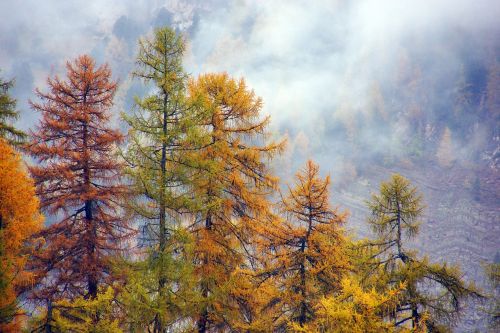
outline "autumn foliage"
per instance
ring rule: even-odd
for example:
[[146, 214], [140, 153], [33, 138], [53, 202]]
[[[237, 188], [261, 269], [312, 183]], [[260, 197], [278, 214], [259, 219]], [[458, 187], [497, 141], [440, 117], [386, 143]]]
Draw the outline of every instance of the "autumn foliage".
[[[24, 149], [31, 159], [29, 178], [19, 155], [5, 139], [0, 138], [0, 332], [17, 332], [24, 328], [30, 332], [354, 332], [440, 332], [452, 326], [459, 315], [464, 299], [482, 296], [473, 286], [463, 281], [458, 267], [432, 263], [405, 243], [418, 235], [424, 209], [423, 198], [404, 176], [394, 175], [367, 204], [371, 214], [366, 221], [375, 235], [370, 239], [355, 240], [348, 232], [348, 213], [332, 204], [330, 175], [321, 175], [319, 165], [309, 159], [290, 185], [282, 188], [270, 164], [285, 148], [285, 141], [270, 133], [268, 116], [263, 115], [263, 102], [242, 78], [236, 79], [225, 73], [206, 73], [192, 78], [182, 67], [186, 46], [184, 36], [167, 27], [155, 29], [151, 36], [140, 40], [133, 78], [141, 82], [144, 94], [135, 98], [135, 108], [121, 115], [129, 130], [127, 137], [113, 127], [113, 99], [118, 87], [107, 64], [100, 66], [87, 54], [66, 63], [66, 78], [52, 77], [47, 80], [48, 91], [36, 90], [37, 99], [30, 104], [41, 116]], [[0, 82], [3, 87], [0, 134], [12, 140], [19, 132], [3, 120], [17, 117], [14, 100], [6, 93], [12, 82]], [[24, 319], [21, 299], [30, 311], [29, 319]], [[41, 230], [42, 212], [47, 215], [47, 225]]]
[[125, 189], [119, 182], [121, 165], [114, 156], [116, 146], [124, 139], [120, 132], [110, 127], [112, 101], [117, 85], [111, 78], [111, 71], [107, 65], [96, 67], [95, 62], [91, 57], [84, 55], [67, 64], [67, 80], [57, 77], [48, 79], [49, 92], [36, 91], [40, 101], [31, 103], [33, 109], [41, 113], [40, 123], [31, 134], [31, 142], [26, 149], [38, 163], [29, 168], [35, 180], [42, 210], [52, 216], [53, 223], [39, 234], [46, 240], [32, 260], [32, 269], [38, 278], [39, 285], [33, 292], [32, 297], [43, 300], [84, 296], [90, 298], [96, 297], [99, 286], [111, 279], [110, 257], [120, 249], [120, 244], [129, 233], [129, 228], [121, 216], [117, 205]]
[[20, 291], [32, 285], [34, 280], [34, 275], [26, 270], [27, 256], [29, 249], [26, 242], [31, 235], [39, 231], [42, 223], [42, 216], [39, 212], [39, 202], [35, 195], [35, 189], [32, 179], [28, 176], [19, 154], [4, 140], [0, 138], [0, 268], [0, 332], [17, 332], [19, 328], [19, 315], [23, 313], [17, 306], [16, 299]]
[[340, 283], [342, 278], [348, 271], [351, 265], [345, 251], [347, 243], [342, 228], [345, 221], [345, 215], [331, 207], [329, 195], [330, 177], [322, 179], [319, 174], [319, 166], [309, 160], [305, 167], [297, 174], [294, 186], [288, 189], [288, 193], [284, 195], [280, 204], [280, 209], [284, 220], [269, 231], [270, 263], [260, 276], [273, 278], [279, 294], [273, 302], [277, 310], [275, 324], [277, 329], [286, 329], [292, 323], [297, 323], [301, 328], [316, 316], [316, 308], [322, 296], [333, 295], [340, 290]]
[[190, 229], [196, 242], [196, 273], [200, 279], [201, 307], [197, 320], [198, 332], [204, 332], [219, 328], [236, 325], [239, 315], [248, 305], [239, 285], [243, 281], [239, 271], [253, 260], [250, 248], [250, 237], [260, 230], [260, 225], [270, 213], [270, 203], [267, 197], [276, 185], [276, 178], [271, 175], [264, 161], [269, 160], [282, 149], [283, 143], [276, 142], [264, 143], [264, 131], [268, 124], [268, 118], [260, 118], [261, 100], [250, 90], [246, 87], [244, 80], [237, 81], [223, 73], [201, 75], [198, 79], [190, 82], [189, 89], [190, 96], [201, 110], [202, 117], [200, 122], [205, 140], [199, 148], [191, 156], [191, 163], [195, 160], [198, 171], [193, 176], [194, 192], [202, 207]]

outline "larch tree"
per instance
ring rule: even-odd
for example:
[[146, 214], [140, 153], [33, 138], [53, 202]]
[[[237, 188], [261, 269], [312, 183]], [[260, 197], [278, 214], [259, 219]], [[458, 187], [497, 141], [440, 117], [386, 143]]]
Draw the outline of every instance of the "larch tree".
[[272, 300], [276, 309], [275, 320], [275, 330], [280, 331], [285, 331], [293, 325], [302, 327], [316, 318], [317, 307], [322, 297], [339, 295], [341, 288], [341, 280], [350, 270], [351, 264], [346, 254], [347, 241], [343, 232], [342, 227], [345, 221], [345, 214], [338, 213], [329, 203], [329, 191], [330, 179], [328, 175], [324, 180], [320, 177], [319, 166], [309, 160], [304, 168], [297, 174], [294, 186], [288, 188], [288, 194], [282, 197], [281, 210], [284, 215], [282, 223], [273, 230], [269, 245], [271, 249], [272, 264], [260, 274], [263, 278], [269, 277], [275, 280], [278, 295]]
[[27, 135], [22, 131], [14, 127], [11, 122], [17, 120], [19, 116], [19, 111], [16, 110], [16, 100], [10, 96], [9, 91], [13, 86], [14, 82], [13, 80], [5, 81], [0, 77], [0, 136], [9, 142], [10, 144], [17, 145], [21, 143], [25, 140]]
[[[107, 333], [123, 333], [122, 326], [123, 326], [122, 317], [117, 313], [116, 300], [116, 290], [109, 286], [99, 291], [96, 298], [91, 299], [80, 296], [72, 300], [63, 299], [58, 301], [53, 304], [52, 315], [49, 330], [53, 332], [68, 332], [75, 333], [84, 332]], [[35, 313], [28, 324], [28, 331], [32, 333], [45, 333], [48, 328], [38, 324], [46, 320], [46, 312]]]
[[410, 323], [411, 328], [416, 330], [433, 332], [444, 325], [452, 325], [459, 314], [461, 306], [466, 298], [480, 296], [472, 285], [466, 284], [462, 279], [458, 267], [442, 264], [436, 264], [430, 263], [427, 257], [420, 257], [406, 246], [405, 241], [414, 238], [418, 233], [422, 214], [424, 209], [422, 196], [417, 190], [407, 179], [395, 173], [388, 182], [383, 182], [380, 187], [380, 193], [372, 195], [369, 205], [371, 216], [368, 221], [378, 237], [372, 241], [367, 241], [366, 245], [371, 246], [372, 254], [367, 262], [368, 274], [380, 269], [382, 273], [378, 280], [384, 285], [377, 288], [390, 288], [402, 283], [406, 286], [395, 309], [390, 317], [396, 327], [406, 327]]
[[31, 296], [38, 300], [47, 302], [49, 323], [53, 300], [70, 299], [80, 296], [90, 299], [96, 298], [99, 288], [112, 281], [110, 258], [120, 251], [122, 243], [132, 232], [118, 207], [125, 189], [120, 183], [121, 165], [114, 156], [123, 138], [122, 134], [110, 126], [111, 109], [117, 85], [111, 78], [111, 72], [108, 65], [96, 66], [95, 62], [89, 55], [82, 55], [72, 62], [67, 62], [67, 80], [57, 77], [48, 79], [49, 92], [35, 91], [40, 101], [31, 103], [33, 109], [41, 113], [41, 119], [35, 130], [31, 132], [31, 140], [26, 149], [38, 163], [29, 167], [34, 178], [42, 210], [51, 216], [53, 222], [39, 234], [47, 241], [32, 258], [32, 269], [38, 278], [39, 285]]
[[28, 239], [41, 229], [43, 219], [39, 211], [39, 202], [35, 195], [35, 189], [33, 181], [27, 174], [20, 157], [4, 139], [0, 139], [0, 332], [20, 332], [18, 317], [23, 313], [17, 306], [17, 296], [21, 290], [31, 285], [33, 278], [32, 274], [26, 270], [27, 255], [29, 254]]
[[224, 73], [200, 75], [196, 80], [190, 81], [189, 96], [201, 110], [203, 139], [192, 153], [188, 154], [191, 165], [196, 167], [192, 175], [193, 180], [192, 187], [200, 208], [196, 213], [194, 222], [189, 228], [195, 239], [195, 272], [198, 279], [202, 298], [199, 309], [199, 313], [194, 316], [198, 332], [211, 332], [225, 330], [241, 330], [253, 320], [251, 306], [245, 286], [245, 269], [251, 269], [255, 256], [249, 243], [252, 235], [261, 231], [260, 225], [269, 217], [271, 207], [267, 197], [275, 187], [277, 180], [270, 172], [266, 163], [282, 150], [284, 142], [266, 142], [266, 129], [270, 118], [260, 116], [262, 104], [261, 99], [248, 89], [243, 79], [235, 80]]
[[[168, 27], [155, 29], [153, 38], [140, 40], [136, 68], [133, 75], [144, 82], [151, 92], [142, 98], [136, 98], [136, 109], [129, 115], [122, 115], [129, 126], [129, 142], [123, 154], [127, 164], [126, 171], [134, 197], [127, 205], [129, 211], [141, 221], [141, 239], [150, 251], [145, 260], [132, 269], [138, 273], [134, 284], [129, 285], [128, 304], [131, 311], [141, 304], [134, 301], [139, 290], [148, 290], [147, 296], [142, 298], [143, 310], [146, 317], [142, 324], [138, 322], [134, 324], [151, 328], [153, 332], [162, 332], [182, 316], [193, 299], [194, 295], [186, 296], [194, 289], [189, 286], [189, 277], [180, 273], [189, 271], [189, 263], [187, 259], [190, 240], [181, 230], [180, 225], [182, 214], [187, 212], [194, 199], [186, 191], [189, 180], [186, 176], [186, 165], [182, 154], [186, 141], [191, 137], [190, 132], [195, 128], [191, 123], [196, 115], [188, 110], [186, 101], [186, 90], [187, 76], [182, 66], [185, 44], [184, 37]], [[138, 275], [150, 274], [149, 278], [141, 279]]]
[[486, 264], [484, 268], [488, 281], [489, 293], [488, 297], [489, 299], [486, 307], [485, 308], [485, 313], [487, 314], [489, 321], [489, 325], [493, 332], [495, 330], [500, 330], [500, 256], [498, 253], [495, 257], [495, 261], [492, 263]]
[[344, 332], [361, 333], [370, 333], [395, 332], [396, 330], [393, 325], [383, 317], [396, 306], [399, 294], [404, 290], [404, 285], [388, 290], [383, 293], [379, 293], [373, 288], [365, 290], [353, 275], [341, 279], [341, 290], [335, 294], [321, 298], [315, 308], [315, 317], [309, 322], [302, 326], [295, 323], [292, 326], [295, 332], [306, 332], [310, 333], [317, 332], [340, 333]]
[[446, 168], [451, 167], [456, 159], [454, 151], [453, 143], [450, 128], [446, 127], [443, 132], [443, 134], [438, 148], [436, 153], [436, 157], [438, 162], [441, 166]]
[[500, 89], [500, 66], [497, 61], [491, 61], [488, 72], [488, 76], [487, 83], [485, 91], [486, 96], [485, 105], [488, 111], [488, 117], [491, 117], [492, 120], [495, 119], [495, 115], [498, 111], [500, 107], [500, 98], [498, 92]]

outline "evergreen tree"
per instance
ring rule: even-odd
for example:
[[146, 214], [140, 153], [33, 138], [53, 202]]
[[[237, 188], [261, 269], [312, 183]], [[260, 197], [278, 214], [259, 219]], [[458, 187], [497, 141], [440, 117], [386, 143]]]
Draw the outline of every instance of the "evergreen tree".
[[295, 332], [316, 332], [341, 333], [345, 332], [360, 333], [370, 333], [393, 332], [396, 331], [392, 324], [384, 319], [384, 315], [390, 311], [397, 303], [399, 295], [404, 288], [403, 284], [395, 289], [389, 290], [384, 293], [379, 293], [374, 289], [364, 290], [355, 277], [344, 277], [341, 282], [341, 290], [336, 295], [332, 296], [322, 297], [315, 308], [316, 316], [312, 321], [302, 326], [295, 323], [292, 326]]
[[[189, 265], [188, 258], [174, 258], [174, 250], [178, 247], [179, 253], [188, 254], [183, 247], [188, 246], [189, 240], [176, 234], [180, 231], [181, 213], [187, 213], [193, 201], [191, 196], [186, 191], [189, 180], [186, 176], [186, 166], [182, 154], [190, 133], [195, 127], [190, 124], [195, 115], [189, 112], [186, 101], [186, 85], [187, 77], [182, 66], [182, 59], [185, 48], [185, 42], [182, 36], [167, 27], [156, 29], [152, 38], [140, 40], [137, 67], [133, 74], [144, 82], [152, 92], [142, 98], [136, 98], [136, 107], [132, 115], [123, 115], [124, 119], [130, 127], [128, 146], [123, 155], [127, 164], [126, 173], [130, 181], [134, 199], [128, 202], [128, 209], [143, 222], [141, 236], [150, 249], [148, 256], [142, 264], [136, 265], [136, 269], [144, 269], [143, 274], [155, 276], [156, 282], [149, 279], [134, 279], [136, 286], [130, 285], [131, 290], [146, 289], [150, 296], [144, 300], [143, 314], [154, 316], [143, 321], [152, 327], [153, 332], [164, 332], [168, 326], [176, 321], [176, 315], [180, 316], [188, 304], [174, 304], [166, 300], [174, 298], [179, 302], [181, 297], [175, 297], [172, 293], [172, 289], [180, 288], [177, 293], [190, 291], [188, 287], [184, 288], [172, 279], [181, 271], [189, 271], [180, 264]], [[128, 304], [133, 308], [137, 305], [133, 302]], [[188, 282], [189, 277], [184, 277], [183, 281]], [[169, 269], [179, 269], [175, 273]], [[156, 310], [150, 312], [146, 307]]]
[[[179, 330], [190, 327], [189, 315], [192, 313], [198, 298], [193, 270], [193, 244], [191, 235], [181, 228], [174, 230], [171, 226], [169, 236], [166, 241], [163, 255], [158, 253], [157, 247], [149, 248], [134, 261], [122, 262], [117, 262], [118, 269], [127, 277], [126, 283], [122, 288], [118, 296], [118, 301], [124, 308], [124, 316], [121, 320], [122, 327], [127, 328], [132, 332], [154, 332], [162, 329], [164, 333], [171, 331], [173, 327]], [[165, 282], [165, 290], [160, 298], [158, 284], [161, 277]]]
[[16, 110], [16, 100], [10, 96], [9, 91], [14, 85], [14, 80], [5, 81], [0, 77], [0, 136], [6, 140], [11, 144], [16, 145], [24, 142], [26, 138], [26, 134], [20, 130], [16, 129], [10, 122], [17, 120], [19, 116], [19, 111]]
[[[105, 289], [100, 289], [97, 293], [95, 298], [87, 298], [80, 296], [72, 300], [63, 299], [56, 302], [52, 305], [50, 317], [47, 313], [48, 309], [40, 309], [29, 322], [28, 328], [31, 333], [45, 333], [48, 326], [52, 332], [71, 333], [78, 333], [82, 332], [89, 333], [123, 333], [120, 320], [115, 311], [115, 292], [110, 285]], [[49, 322], [50, 326], [47, 325], [47, 318], [52, 318]]]
[[418, 235], [420, 220], [424, 209], [422, 195], [410, 183], [407, 179], [395, 173], [390, 181], [381, 183], [380, 194], [374, 194], [369, 203], [371, 214], [369, 223], [378, 237], [375, 241], [364, 244], [372, 247], [371, 259], [367, 262], [368, 274], [373, 274], [380, 270], [383, 274], [377, 275], [378, 281], [378, 288], [383, 289], [401, 283], [406, 285], [405, 290], [401, 296], [397, 306], [390, 317], [396, 326], [406, 327], [409, 322], [413, 329], [432, 332], [441, 330], [444, 325], [451, 325], [457, 317], [464, 301], [468, 297], [479, 296], [472, 285], [466, 284], [462, 279], [458, 267], [441, 264], [430, 263], [427, 257], [419, 257], [415, 251], [411, 251], [405, 244], [405, 240], [411, 239]]

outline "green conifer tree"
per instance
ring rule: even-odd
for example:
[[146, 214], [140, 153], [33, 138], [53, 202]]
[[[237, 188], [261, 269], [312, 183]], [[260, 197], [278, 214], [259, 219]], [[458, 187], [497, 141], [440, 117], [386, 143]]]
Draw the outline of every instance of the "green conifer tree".
[[151, 279], [133, 279], [138, 286], [130, 286], [131, 290], [148, 289], [143, 310], [144, 314], [152, 313], [153, 318], [144, 318], [145, 323], [151, 327], [153, 332], [164, 332], [167, 326], [174, 321], [172, 311], [182, 312], [188, 302], [183, 305], [170, 302], [174, 289], [179, 293], [187, 290], [169, 278], [177, 274], [167, 269], [168, 267], [186, 271], [177, 264], [182, 263], [189, 264], [189, 260], [181, 260], [177, 257], [186, 253], [187, 239], [178, 235], [181, 213], [187, 212], [191, 200], [186, 190], [187, 179], [185, 164], [182, 160], [183, 141], [187, 140], [188, 133], [192, 127], [189, 123], [192, 117], [185, 103], [187, 76], [182, 66], [182, 59], [185, 48], [184, 38], [168, 27], [156, 29], [152, 38], [139, 40], [139, 52], [137, 58], [137, 67], [133, 74], [136, 78], [141, 79], [150, 91], [145, 97], [135, 99], [136, 107], [131, 115], [123, 115], [124, 119], [130, 127], [127, 147], [123, 155], [128, 166], [126, 172], [130, 180], [133, 197], [129, 202], [127, 209], [143, 221], [141, 237], [150, 246], [149, 257], [142, 265], [143, 273], [156, 276], [156, 282], [151, 285]]
[[381, 273], [375, 283], [381, 289], [403, 283], [407, 287], [400, 297], [400, 301], [390, 316], [395, 325], [399, 327], [408, 327], [420, 331], [435, 332], [453, 324], [460, 313], [461, 307], [466, 298], [480, 296], [473, 286], [463, 281], [459, 268], [445, 263], [441, 264], [431, 263], [427, 257], [421, 257], [407, 246], [406, 241], [415, 238], [418, 233], [424, 208], [422, 195], [410, 183], [407, 179], [395, 173], [389, 181], [381, 184], [380, 193], [372, 195], [369, 205], [371, 215], [368, 222], [377, 236], [376, 240], [368, 242], [361, 246], [369, 246], [371, 255], [367, 262], [368, 274]]
[[15, 128], [11, 123], [19, 118], [19, 111], [16, 110], [16, 100], [10, 96], [9, 91], [14, 85], [14, 80], [5, 81], [0, 77], [0, 136], [7, 140], [11, 144], [18, 145], [24, 142], [27, 136], [24, 132], [20, 130]]

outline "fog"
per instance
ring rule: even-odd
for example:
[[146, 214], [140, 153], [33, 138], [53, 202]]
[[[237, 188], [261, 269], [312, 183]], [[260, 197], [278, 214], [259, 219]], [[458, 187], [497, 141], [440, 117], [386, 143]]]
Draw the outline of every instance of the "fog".
[[264, 112], [272, 116], [272, 129], [276, 136], [288, 136], [290, 154], [295, 162], [311, 157], [329, 165], [333, 172], [341, 172], [345, 159], [357, 149], [373, 152], [396, 152], [406, 148], [403, 140], [411, 126], [403, 115], [411, 102], [425, 114], [441, 112], [449, 106], [443, 99], [443, 94], [453, 89], [464, 68], [474, 62], [483, 63], [498, 51], [499, 27], [495, 20], [500, 16], [500, 5], [495, 1], [440, 0], [436, 1], [338, 1], [236, 1], [228, 4], [224, 1], [70, 1], [3, 1], [0, 5], [3, 18], [0, 22], [0, 67], [4, 78], [16, 78], [15, 96], [23, 115], [18, 125], [25, 129], [31, 127], [37, 117], [26, 104], [36, 86], [43, 90], [48, 75], [64, 74], [64, 63], [83, 53], [90, 53], [100, 62], [109, 62], [115, 76], [121, 83], [115, 102], [115, 111], [130, 110], [133, 96], [141, 91], [141, 87], [130, 79], [138, 37], [149, 34], [155, 26], [170, 25], [188, 35], [189, 45], [185, 63], [187, 71], [194, 75], [209, 71], [226, 71], [234, 76], [243, 77], [264, 101]]
[[[421, 183], [428, 181], [425, 168], [432, 165], [437, 175], [446, 175], [450, 161], [467, 173], [469, 185], [475, 177], [478, 183], [490, 186], [480, 204], [472, 200], [461, 184], [456, 185], [462, 193], [459, 201], [449, 194], [427, 189], [434, 196], [447, 197], [450, 209], [462, 209], [463, 225], [438, 218], [447, 215], [445, 201], [428, 205], [438, 214], [421, 237], [421, 243], [437, 247], [445, 245], [448, 256], [470, 248], [462, 259], [470, 276], [478, 275], [480, 260], [492, 258], [491, 249], [498, 248], [498, 203], [492, 204], [498, 196], [498, 171], [500, 160], [500, 134], [498, 124], [500, 68], [498, 62], [500, 47], [500, 2], [495, 0], [424, 0], [238, 1], [142, 1], [132, 0], [94, 1], [82, 0], [70, 1], [2, 0], [0, 4], [0, 74], [3, 79], [15, 78], [16, 84], [12, 91], [21, 112], [17, 125], [25, 131], [33, 126], [39, 117], [29, 108], [28, 99], [34, 99], [34, 88], [46, 90], [46, 77], [65, 74], [64, 64], [81, 54], [90, 53], [99, 63], [108, 62], [119, 85], [114, 107], [114, 125], [125, 128], [118, 115], [122, 111], [130, 111], [133, 106], [133, 96], [144, 93], [145, 88], [129, 76], [134, 64], [138, 38], [150, 36], [154, 27], [168, 25], [185, 34], [188, 42], [184, 68], [193, 76], [206, 72], [225, 71], [236, 77], [244, 77], [248, 84], [264, 101], [263, 113], [271, 116], [270, 130], [274, 139], [287, 138], [289, 148], [274, 165], [276, 172], [287, 182], [309, 157], [320, 163], [323, 174], [332, 174], [334, 188], [341, 197], [337, 203], [360, 207], [364, 204], [357, 196], [366, 196], [378, 185], [364, 186], [369, 181], [360, 177], [370, 167], [383, 165], [387, 170], [400, 171], [401, 161], [409, 160], [413, 165], [405, 170], [416, 170]], [[446, 244], [433, 238], [437, 234], [443, 238], [451, 232], [450, 240]], [[493, 172], [492, 179], [478, 179], [487, 173], [479, 170]], [[365, 217], [359, 212], [352, 217], [360, 221]], [[478, 217], [485, 207], [490, 211]]]

